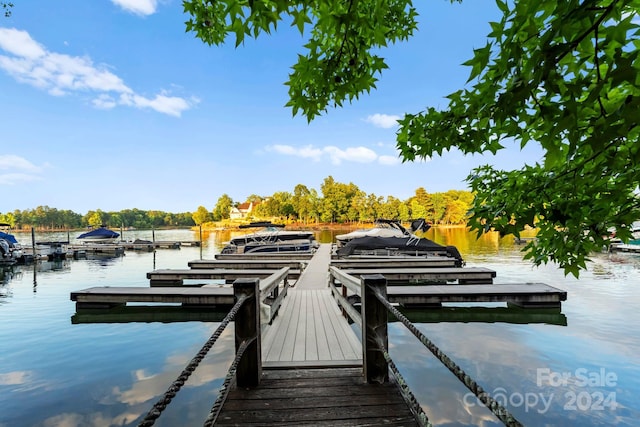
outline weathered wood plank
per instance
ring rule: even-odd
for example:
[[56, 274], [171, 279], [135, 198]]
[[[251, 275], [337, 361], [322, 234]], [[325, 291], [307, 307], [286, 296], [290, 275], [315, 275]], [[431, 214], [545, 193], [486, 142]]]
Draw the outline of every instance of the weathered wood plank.
[[305, 292], [300, 295], [299, 309], [299, 318], [296, 333], [293, 344], [292, 361], [300, 360], [301, 361], [305, 360], [306, 334], [307, 333], [306, 329], [308, 317], [307, 306], [307, 299], [308, 293]]
[[260, 388], [245, 390], [233, 389], [223, 407], [215, 425], [336, 425], [348, 426], [363, 425], [399, 425], [418, 426], [409, 408], [400, 395], [397, 387], [392, 383], [377, 385], [364, 384], [361, 369], [341, 369], [331, 369], [264, 371]]
[[338, 308], [329, 291], [322, 295], [327, 297], [322, 299], [324, 311], [328, 314], [325, 320], [328, 320], [327, 329], [334, 331], [338, 347], [342, 354], [342, 358], [346, 360], [362, 359], [362, 348], [360, 343], [355, 334], [344, 317], [342, 317]]
[[285, 339], [287, 335], [288, 329], [294, 325], [292, 322], [293, 311], [289, 305], [294, 303], [296, 298], [294, 293], [289, 292], [289, 296], [284, 301], [280, 309], [281, 311], [278, 317], [266, 331], [263, 337], [263, 361], [276, 361], [280, 360], [281, 354]]
[[[286, 334], [284, 338], [282, 347], [280, 353], [279, 361], [289, 361], [293, 360], [293, 356], [295, 344], [295, 339], [299, 326], [300, 308], [302, 299], [302, 295], [295, 292], [290, 292], [291, 297], [295, 296], [295, 300], [291, 301], [290, 302], [291, 315], [289, 319], [289, 323], [287, 326]], [[281, 321], [284, 322], [284, 317]]]
[[313, 317], [318, 320], [314, 321], [316, 343], [318, 351], [318, 360], [330, 360], [331, 358], [330, 348], [325, 327], [326, 322], [325, 317], [327, 313], [321, 309], [320, 297], [317, 292], [313, 292]]

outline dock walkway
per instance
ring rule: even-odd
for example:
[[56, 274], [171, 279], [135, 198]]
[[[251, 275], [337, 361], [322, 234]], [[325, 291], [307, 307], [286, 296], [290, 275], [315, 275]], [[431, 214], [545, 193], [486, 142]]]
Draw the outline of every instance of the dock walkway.
[[260, 387], [252, 389], [235, 389], [231, 391], [215, 423], [216, 426], [262, 426], [267, 425], [290, 426], [415, 426], [419, 425], [400, 394], [396, 383], [367, 384], [363, 381], [362, 368], [333, 368], [331, 369], [297, 369], [264, 371]]
[[330, 245], [321, 245], [316, 253], [300, 276], [294, 287], [289, 289], [289, 294], [280, 308], [280, 312], [263, 336], [262, 349], [264, 367], [358, 366], [362, 364], [362, 348], [359, 339], [344, 317], [340, 313], [328, 287], [328, 267], [331, 249]]
[[235, 388], [231, 390], [216, 420], [215, 425], [335, 426], [340, 425], [349, 426], [366, 425], [415, 426], [419, 425], [396, 383], [367, 384], [363, 376], [362, 346], [355, 332], [341, 314], [328, 286], [329, 274], [328, 268], [331, 257], [331, 245], [321, 245], [288, 294], [278, 316], [264, 333], [262, 341], [262, 378], [259, 386], [251, 389]]

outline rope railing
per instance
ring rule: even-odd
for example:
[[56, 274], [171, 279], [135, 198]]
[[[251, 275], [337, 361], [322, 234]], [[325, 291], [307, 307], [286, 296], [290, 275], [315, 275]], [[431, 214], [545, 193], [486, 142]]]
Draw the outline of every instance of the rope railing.
[[166, 407], [168, 406], [176, 395], [181, 389], [188, 379], [208, 353], [229, 323], [233, 321], [241, 306], [250, 297], [246, 296], [240, 296], [234, 305], [215, 331], [193, 359], [188, 364], [159, 400], [155, 403], [151, 409], [138, 425], [138, 427], [148, 427], [153, 426]]
[[[415, 337], [466, 386], [506, 427], [521, 427], [522, 425], [505, 407], [492, 397], [473, 379], [430, 340], [423, 334], [399, 311], [387, 300], [386, 296], [382, 294], [376, 289], [371, 287], [371, 291], [378, 301], [414, 334]], [[386, 360], [388, 355], [385, 350], [385, 346], [377, 340], [375, 340]], [[391, 360], [390, 356], [387, 361]]]
[[376, 339], [376, 344], [377, 344], [389, 366], [390, 370], [393, 375], [400, 390], [403, 398], [410, 408], [417, 422], [423, 427], [432, 427], [427, 415], [411, 391], [408, 384], [393, 361], [390, 355], [384, 347], [383, 343], [380, 340]]
[[230, 367], [221, 387], [220, 388], [218, 396], [211, 409], [208, 416], [203, 425], [203, 427], [210, 427], [214, 426], [224, 403], [231, 389], [231, 382], [235, 376], [238, 364], [248, 346], [256, 339], [256, 338], [243, 342], [238, 349], [236, 353], [236, 356]]

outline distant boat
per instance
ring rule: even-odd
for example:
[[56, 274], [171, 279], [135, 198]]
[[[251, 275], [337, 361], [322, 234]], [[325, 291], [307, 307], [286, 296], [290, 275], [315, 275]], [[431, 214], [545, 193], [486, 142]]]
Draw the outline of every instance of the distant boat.
[[119, 238], [120, 234], [107, 228], [103, 225], [101, 227], [91, 230], [80, 235], [76, 238], [86, 243], [110, 243], [114, 242]]
[[252, 223], [240, 226], [241, 229], [252, 228], [261, 228], [259, 231], [234, 238], [221, 250], [222, 254], [248, 254], [271, 253], [312, 253], [317, 249], [318, 245], [312, 231], [296, 231], [282, 230], [284, 225], [267, 222], [252, 222]]
[[22, 260], [23, 254], [23, 248], [17, 240], [14, 235], [10, 233], [10, 229], [11, 225], [7, 223], [0, 223], [0, 263], [6, 264], [14, 264]]

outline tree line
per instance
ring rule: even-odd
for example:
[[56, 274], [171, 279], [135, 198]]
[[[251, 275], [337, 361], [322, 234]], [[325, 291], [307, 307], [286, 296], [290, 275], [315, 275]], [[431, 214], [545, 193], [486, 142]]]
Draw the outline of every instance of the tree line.
[[[253, 202], [254, 208], [245, 220], [277, 219], [291, 222], [314, 223], [336, 223], [373, 222], [376, 218], [395, 219], [406, 221], [413, 218], [424, 218], [433, 224], [449, 225], [466, 224], [468, 211], [473, 201], [473, 193], [462, 190], [451, 190], [439, 193], [428, 193], [423, 186], [416, 189], [414, 195], [405, 200], [389, 195], [385, 197], [372, 193], [368, 194], [352, 183], [347, 184], [335, 181], [332, 176], [327, 176], [321, 186], [319, 191], [301, 184], [296, 185], [292, 191], [279, 191], [269, 196], [250, 195], [244, 203]], [[128, 209], [117, 212], [106, 212], [99, 209], [89, 211], [84, 215], [68, 210], [61, 210], [47, 206], [39, 206], [35, 209], [21, 210], [0, 214], [0, 222], [9, 224], [16, 229], [66, 230], [105, 225], [112, 228], [127, 228], [146, 229], [168, 227], [188, 227], [230, 219], [232, 210], [239, 207], [243, 202], [234, 201], [228, 194], [223, 194], [211, 210], [200, 205], [195, 212], [171, 213], [155, 210]]]
[[9, 224], [16, 229], [66, 230], [105, 225], [112, 228], [129, 227], [140, 229], [146, 229], [166, 227], [186, 227], [195, 225], [191, 212], [179, 213], [177, 214], [154, 210], [127, 209], [117, 212], [107, 212], [100, 210], [90, 210], [84, 215], [68, 210], [60, 210], [46, 206], [39, 206], [35, 209], [21, 210], [5, 213], [0, 213], [0, 222]]
[[[372, 222], [378, 218], [406, 220], [414, 218], [424, 218], [433, 224], [451, 225], [458, 224], [466, 224], [468, 212], [474, 198], [472, 192], [461, 190], [453, 190], [437, 193], [428, 193], [424, 187], [417, 188], [413, 196], [405, 200], [389, 195], [385, 197], [372, 193], [368, 194], [352, 183], [347, 184], [335, 181], [332, 176], [327, 176], [321, 186], [319, 191], [301, 184], [296, 185], [292, 192], [284, 191], [277, 192], [268, 197], [262, 197], [254, 194], [248, 197], [245, 203], [253, 202], [254, 208], [246, 219], [251, 220], [275, 218], [306, 223], [331, 223]], [[223, 194], [211, 211], [201, 205], [192, 217], [197, 225], [230, 219], [233, 208], [240, 205], [227, 194]]]

